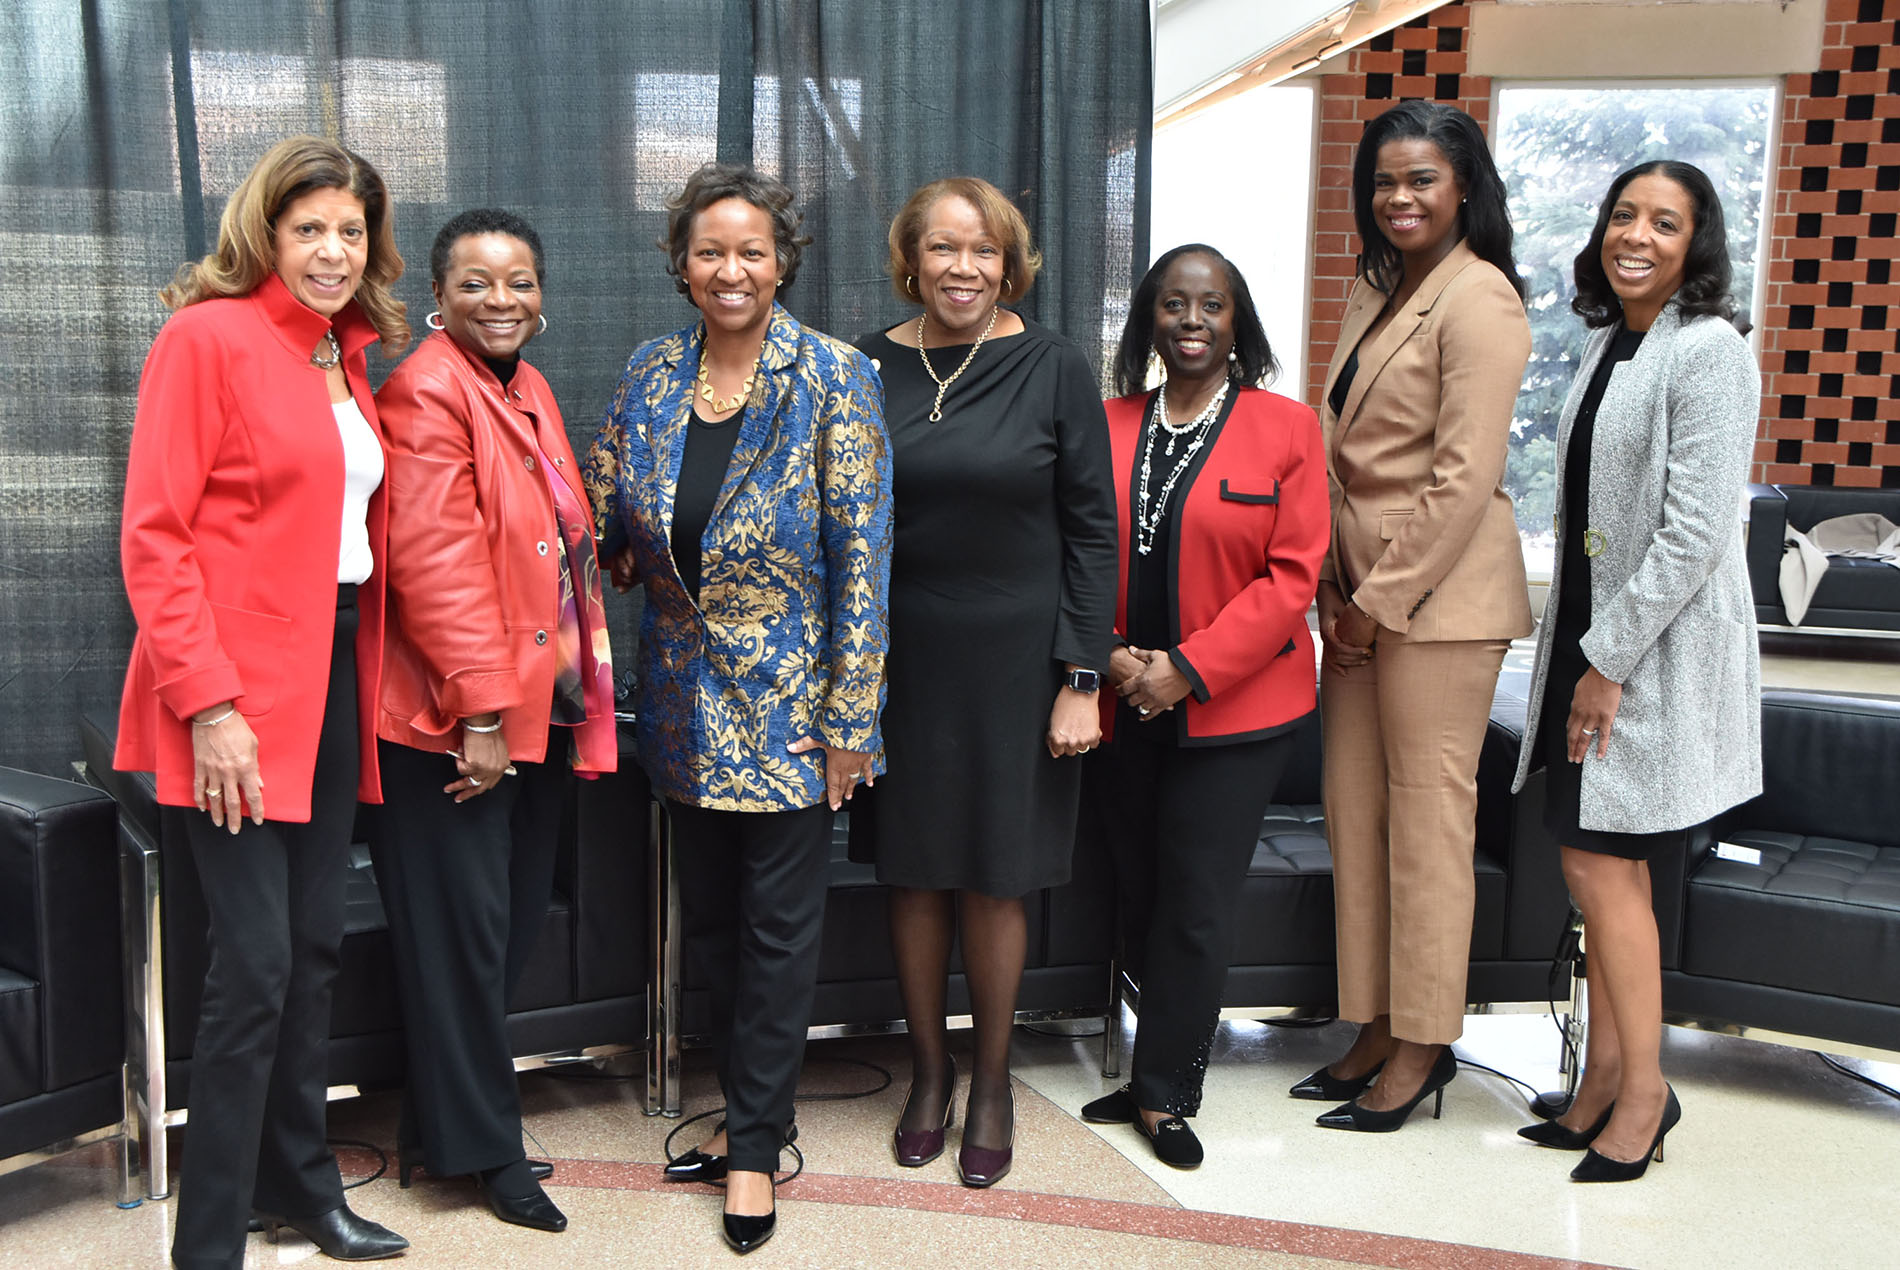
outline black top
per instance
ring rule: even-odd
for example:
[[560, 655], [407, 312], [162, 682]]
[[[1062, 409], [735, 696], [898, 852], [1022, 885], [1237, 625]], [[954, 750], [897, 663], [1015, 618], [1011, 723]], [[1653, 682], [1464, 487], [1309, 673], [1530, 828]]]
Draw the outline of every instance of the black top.
[[725, 420], [715, 422], [702, 419], [695, 409], [687, 432], [675, 494], [671, 541], [673, 555], [688, 594], [698, 601], [701, 566], [700, 544], [729, 470], [744, 410], [737, 411]]
[[1579, 406], [1566, 450], [1560, 526], [1565, 596], [1576, 600], [1567, 614], [1560, 604], [1560, 615], [1582, 617], [1582, 629], [1587, 629], [1589, 620], [1588, 557], [1584, 551], [1584, 533], [1587, 521], [1590, 460], [1596, 414], [1615, 367], [1635, 356], [1645, 333], [1620, 327], [1593, 373]]
[[1339, 375], [1328, 395], [1328, 402], [1336, 419], [1341, 414], [1358, 369], [1357, 344], [1342, 367]]
[[[1102, 670], [1112, 632], [1118, 561], [1113, 477], [1099, 383], [1079, 348], [1027, 320], [1023, 333], [986, 340], [944, 395], [941, 420], [928, 420], [937, 391], [914, 345], [872, 333], [856, 340], [881, 373], [893, 465], [888, 692], [882, 727], [889, 772], [854, 796], [850, 818], [852, 858], [875, 861], [880, 882], [925, 889], [969, 889], [1008, 898], [1068, 880], [1080, 793], [1078, 761], [1049, 757], [1046, 734], [1065, 662]], [[968, 345], [930, 349], [935, 374], [948, 377], [971, 351]]]
[[491, 370], [504, 387], [510, 383], [520, 361], [519, 354], [500, 358], [482, 357], [483, 361]]

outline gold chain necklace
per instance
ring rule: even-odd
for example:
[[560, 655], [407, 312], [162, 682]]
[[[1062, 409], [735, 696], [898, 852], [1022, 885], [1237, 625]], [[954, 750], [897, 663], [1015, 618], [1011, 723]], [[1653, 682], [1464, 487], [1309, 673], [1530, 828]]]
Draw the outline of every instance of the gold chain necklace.
[[924, 345], [925, 315], [919, 314], [917, 330], [917, 349], [931, 379], [938, 387], [934, 405], [929, 417], [930, 423], [942, 420], [942, 405], [947, 390], [969, 367], [981, 346], [989, 336], [1001, 309], [999, 305], [993, 307], [987, 323], [966, 357], [956, 370], [946, 379], [939, 379], [929, 359]]
[[728, 398], [717, 398], [710, 382], [703, 350], [697, 376], [699, 394], [715, 414], [723, 414], [738, 407], [750, 398], [759, 368], [757, 358], [752, 370], [743, 381], [738, 391]]

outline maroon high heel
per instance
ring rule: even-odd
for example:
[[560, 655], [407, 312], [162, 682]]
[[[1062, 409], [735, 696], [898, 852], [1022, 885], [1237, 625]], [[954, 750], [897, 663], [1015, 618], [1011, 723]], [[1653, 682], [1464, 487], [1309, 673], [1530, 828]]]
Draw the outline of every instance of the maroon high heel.
[[957, 1159], [957, 1167], [962, 1185], [973, 1188], [986, 1188], [1001, 1180], [1010, 1171], [1013, 1161], [1013, 1142], [1015, 1126], [1012, 1088], [1010, 1092], [1011, 1124], [1009, 1145], [999, 1149], [975, 1147], [966, 1142], [961, 1145]]
[[896, 1162], [902, 1167], [917, 1168], [926, 1165], [938, 1158], [945, 1149], [946, 1133], [952, 1122], [957, 1075], [953, 1057], [949, 1062], [949, 1077], [940, 1127], [915, 1131], [906, 1131], [900, 1126], [895, 1130], [893, 1139]]

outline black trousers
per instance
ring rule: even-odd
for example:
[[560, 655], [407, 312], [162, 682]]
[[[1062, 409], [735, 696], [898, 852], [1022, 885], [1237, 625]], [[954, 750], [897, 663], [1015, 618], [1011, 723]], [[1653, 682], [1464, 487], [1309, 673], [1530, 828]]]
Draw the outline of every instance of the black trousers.
[[570, 777], [567, 729], [551, 729], [547, 762], [516, 762], [517, 776], [505, 777], [491, 791], [458, 804], [443, 787], [463, 779], [450, 756], [379, 741], [384, 803], [371, 839], [372, 858], [389, 925], [404, 1019], [408, 1074], [401, 1143], [422, 1146], [425, 1166], [437, 1177], [471, 1173], [523, 1160], [519, 1089], [506, 1029], [507, 1005], [546, 922], [563, 801]]
[[302, 1218], [327, 1212], [344, 1204], [338, 1166], [325, 1141], [331, 999], [344, 927], [348, 852], [356, 811], [359, 768], [354, 641], [357, 623], [354, 586], [340, 587], [329, 681], [314, 773], [311, 820], [305, 824], [245, 821], [235, 836], [194, 809], [167, 809], [171, 828], [182, 828], [194, 856], [208, 911], [210, 957], [193, 1054], [190, 1108], [173, 1246], [173, 1262], [190, 1270], [241, 1267], [250, 1211]]
[[1114, 741], [1085, 763], [1087, 813], [1108, 842], [1116, 871], [1125, 960], [1141, 985], [1141, 1012], [1133, 1052], [1132, 1089], [1138, 1106], [1183, 1116], [1196, 1114], [1230, 958], [1241, 890], [1258, 838], [1262, 819], [1293, 751], [1290, 734], [1220, 746], [1179, 747], [1162, 742], [1153, 728], [1172, 727], [1172, 720], [1142, 724], [1126, 706], [1119, 706]]
[[832, 815], [828, 805], [778, 812], [735, 812], [704, 809], [667, 800], [693, 970], [701, 969], [712, 997], [716, 1070], [726, 1104], [729, 1168], [743, 1171], [772, 1172], [793, 1120], [795, 1093], [812, 1007], [825, 902]]

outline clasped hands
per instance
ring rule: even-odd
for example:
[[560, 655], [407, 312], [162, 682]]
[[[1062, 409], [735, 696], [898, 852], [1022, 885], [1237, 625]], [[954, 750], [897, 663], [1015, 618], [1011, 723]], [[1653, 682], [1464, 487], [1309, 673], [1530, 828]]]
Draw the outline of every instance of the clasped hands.
[[1322, 580], [1317, 591], [1318, 629], [1324, 651], [1323, 661], [1337, 674], [1344, 675], [1348, 670], [1368, 665], [1376, 653], [1376, 641], [1380, 628], [1378, 622], [1345, 597], [1335, 582]]
[[1170, 710], [1190, 693], [1191, 686], [1165, 650], [1146, 649], [1131, 645], [1120, 645], [1110, 655], [1108, 679], [1118, 695], [1132, 707], [1142, 721], [1149, 721]]

